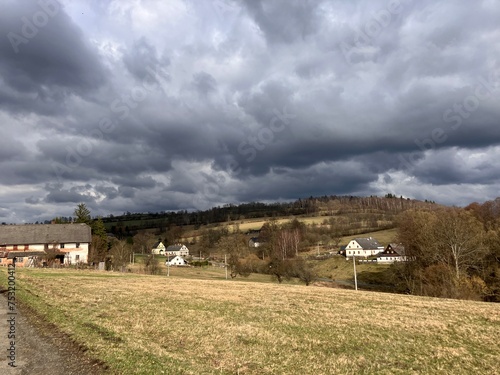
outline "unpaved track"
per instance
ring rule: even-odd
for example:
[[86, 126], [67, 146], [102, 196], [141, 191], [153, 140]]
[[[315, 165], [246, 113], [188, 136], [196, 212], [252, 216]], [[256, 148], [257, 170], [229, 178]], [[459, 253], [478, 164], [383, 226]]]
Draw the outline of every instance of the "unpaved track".
[[5, 294], [0, 294], [0, 375], [18, 374], [37, 375], [95, 375], [107, 373], [103, 370], [103, 366], [90, 359], [66, 336], [34, 316], [26, 309], [17, 307], [16, 324], [16, 368], [9, 366], [8, 354], [9, 344], [8, 334], [9, 330], [7, 300]]

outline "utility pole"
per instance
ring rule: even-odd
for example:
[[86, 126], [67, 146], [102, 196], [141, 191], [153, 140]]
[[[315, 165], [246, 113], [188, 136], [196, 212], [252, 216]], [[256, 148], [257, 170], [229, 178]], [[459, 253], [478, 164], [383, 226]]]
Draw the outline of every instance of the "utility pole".
[[228, 278], [227, 263], [227, 254], [225, 254], [225, 277], [227, 281]]
[[353, 262], [354, 272], [354, 276], [355, 290], [358, 290], [357, 282], [357, 278], [356, 267], [355, 255], [353, 253]]
[[167, 262], [166, 260], [167, 266], [167, 277], [169, 277], [169, 258], [167, 254]]

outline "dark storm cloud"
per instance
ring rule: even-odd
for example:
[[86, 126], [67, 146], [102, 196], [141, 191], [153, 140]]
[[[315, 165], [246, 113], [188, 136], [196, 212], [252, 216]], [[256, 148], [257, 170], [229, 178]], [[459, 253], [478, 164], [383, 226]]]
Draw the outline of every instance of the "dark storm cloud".
[[164, 67], [170, 65], [170, 59], [167, 57], [159, 58], [155, 47], [148, 42], [144, 37], [143, 37], [132, 44], [133, 45], [124, 51], [123, 61], [128, 71], [138, 80], [154, 80], [158, 83], [151, 74], [151, 70], [160, 65]]
[[0, 25], [0, 56], [0, 77], [4, 84], [0, 94], [2, 108], [16, 112], [29, 112], [36, 111], [43, 114], [52, 114], [63, 109], [62, 103], [67, 96], [73, 93], [83, 95], [105, 83], [105, 72], [97, 54], [86, 40], [82, 32], [66, 14], [64, 9], [56, 0], [39, 1], [1, 2], [0, 7], [1, 20]]
[[216, 90], [217, 84], [216, 80], [209, 74], [205, 72], [200, 72], [193, 75], [193, 84], [200, 94], [205, 95], [206, 95]]
[[[0, 6], [0, 114], [4, 143], [0, 149], [1, 206], [12, 205], [19, 217], [42, 218], [43, 212], [57, 216], [72, 214], [75, 202], [87, 202], [96, 214], [206, 208], [218, 204], [258, 200], [291, 199], [312, 195], [335, 194], [379, 194], [392, 193], [462, 204], [476, 192], [490, 200], [497, 194], [499, 145], [500, 49], [498, 45], [500, 6], [494, 2], [388, 0], [384, 2], [361, 1], [226, 1], [203, 4], [174, 0], [166, 2], [152, 0], [140, 6], [133, 2], [68, 2], [56, 9], [35, 1], [3, 2]], [[472, 187], [465, 192], [461, 184]], [[58, 4], [47, 0], [43, 4]]]
[[284, 43], [292, 43], [298, 39], [303, 39], [316, 32], [316, 28], [320, 18], [318, 6], [321, 3], [316, 1], [290, 0], [286, 0], [270, 2], [259, 0], [245, 0], [244, 2], [257, 24], [271, 43], [281, 42]]
[[47, 185], [46, 188], [49, 193], [47, 195], [45, 199], [46, 203], [73, 203], [77, 204], [82, 202], [87, 203], [94, 202], [94, 199], [90, 196], [81, 192], [86, 188], [82, 186], [73, 187], [69, 189], [65, 189], [58, 185]]

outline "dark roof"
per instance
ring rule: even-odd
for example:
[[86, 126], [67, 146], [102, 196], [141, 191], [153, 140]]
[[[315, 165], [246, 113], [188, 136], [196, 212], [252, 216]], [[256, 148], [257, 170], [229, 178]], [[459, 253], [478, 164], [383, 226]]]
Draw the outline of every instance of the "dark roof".
[[153, 246], [152, 248], [155, 249], [162, 243], [161, 241], [157, 241]]
[[167, 247], [167, 251], [178, 251], [185, 245], [179, 244], [175, 245], [171, 245]]
[[367, 238], [357, 238], [353, 239], [363, 248], [361, 249], [367, 250], [372, 249], [376, 249], [383, 246], [373, 237], [369, 237]]
[[0, 226], [0, 245], [44, 244], [79, 242], [82, 243], [91, 243], [91, 228], [87, 224], [79, 223], [73, 224], [41, 224], [19, 225], [4, 225]]
[[405, 249], [403, 245], [402, 244], [398, 244], [392, 243], [393, 244], [389, 244], [382, 253], [379, 254], [384, 255], [388, 254], [391, 255], [391, 250], [395, 252], [396, 253], [395, 256], [404, 255], [405, 255]]

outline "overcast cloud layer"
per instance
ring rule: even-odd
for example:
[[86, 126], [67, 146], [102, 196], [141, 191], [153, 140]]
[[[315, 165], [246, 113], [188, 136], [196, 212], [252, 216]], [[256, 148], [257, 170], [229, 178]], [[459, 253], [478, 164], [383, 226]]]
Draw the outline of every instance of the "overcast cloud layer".
[[127, 212], [204, 209], [224, 203], [287, 200], [324, 194], [383, 195], [389, 192], [408, 197], [459, 205], [496, 198], [500, 176], [500, 3], [494, 0], [470, 1], [395, 0], [391, 1], [221, 0], [203, 1], [191, 0], [93, 1], [68, 0], [0, 1], [0, 119], [2, 126], [2, 146], [0, 150], [0, 222], [29, 222], [71, 215], [77, 203], [85, 202], [95, 216]]

